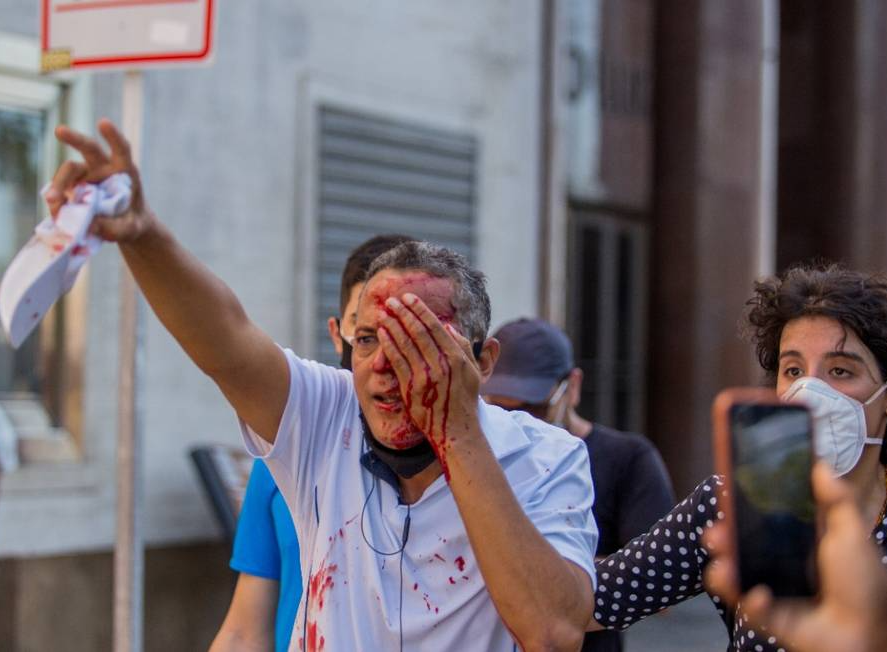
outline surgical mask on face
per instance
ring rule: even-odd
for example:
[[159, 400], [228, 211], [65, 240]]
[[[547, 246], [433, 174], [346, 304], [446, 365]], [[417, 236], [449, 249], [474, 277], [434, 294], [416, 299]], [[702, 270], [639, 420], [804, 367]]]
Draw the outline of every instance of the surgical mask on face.
[[856, 466], [866, 444], [881, 444], [883, 439], [868, 436], [864, 407], [878, 398], [887, 387], [887, 383], [881, 386], [863, 403], [840, 392], [821, 379], [813, 377], [802, 377], [797, 379], [781, 397], [784, 402], [803, 403], [810, 409], [814, 425], [814, 447], [816, 454], [831, 466], [836, 476], [843, 476]]
[[556, 406], [556, 410], [551, 421], [551, 424], [561, 428], [565, 427], [564, 416], [565, 418], [567, 407], [567, 402], [562, 400], [568, 388], [568, 379], [563, 379], [548, 402], [549, 409]]

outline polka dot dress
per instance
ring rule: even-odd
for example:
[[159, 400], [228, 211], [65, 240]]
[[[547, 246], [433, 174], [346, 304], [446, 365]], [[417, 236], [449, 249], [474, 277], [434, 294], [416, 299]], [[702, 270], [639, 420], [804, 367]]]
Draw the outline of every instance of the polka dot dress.
[[[701, 540], [704, 531], [725, 516], [718, 505], [724, 482], [714, 475], [700, 484], [692, 493], [652, 527], [647, 533], [636, 538], [619, 550], [597, 563], [598, 587], [595, 597], [595, 620], [609, 629], [622, 630], [641, 619], [703, 592], [703, 574], [710, 557]], [[731, 635], [728, 651], [785, 652], [777, 640], [762, 629], [753, 629], [744, 616], [740, 606], [728, 612], [717, 596], [710, 596]], [[887, 517], [874, 529], [873, 538], [882, 549], [887, 548]], [[887, 549], [881, 560], [887, 566]]]

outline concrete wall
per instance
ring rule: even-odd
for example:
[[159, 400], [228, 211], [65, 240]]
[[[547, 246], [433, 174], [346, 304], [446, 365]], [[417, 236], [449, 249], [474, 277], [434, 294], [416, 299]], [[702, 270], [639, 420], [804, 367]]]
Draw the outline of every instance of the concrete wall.
[[[253, 318], [279, 341], [310, 356], [313, 306], [313, 113], [318, 102], [327, 102], [422, 123], [472, 132], [479, 141], [478, 262], [489, 275], [495, 322], [535, 312], [537, 179], [538, 4], [529, 0], [477, 2], [295, 2], [281, 0], [258, 3], [219, 3], [215, 62], [211, 67], [146, 72], [143, 174], [151, 205], [193, 252], [235, 289]], [[107, 246], [90, 267], [85, 403], [85, 463], [60, 475], [55, 468], [26, 481], [6, 482], [5, 499], [0, 500], [0, 555], [53, 554], [108, 548], [113, 541], [113, 462], [117, 375], [118, 253]], [[234, 416], [214, 386], [191, 365], [152, 315], [145, 318], [144, 417], [147, 539], [152, 545], [214, 538], [216, 529], [185, 455], [191, 444], [208, 441], [240, 443]], [[121, 73], [95, 74], [92, 81], [92, 116], [120, 117]], [[18, 17], [10, 25], [19, 32], [36, 34], [36, 14], [29, 3], [0, 0], [0, 15]]]
[[[0, 559], [0, 590], [4, 597], [0, 617], [0, 648], [6, 652], [67, 650], [95, 652], [112, 649], [112, 555], [107, 552], [28, 559]], [[148, 651], [191, 652], [208, 648], [226, 612], [235, 578], [234, 573], [225, 569], [228, 547], [217, 544], [205, 544], [146, 551], [144, 650]]]
[[[479, 143], [477, 249], [479, 266], [489, 275], [495, 322], [535, 312], [538, 154], [539, 4], [531, 0], [443, 1], [268, 0], [261, 2], [219, 2], [215, 62], [209, 67], [145, 72], [143, 175], [150, 203], [189, 249], [232, 286], [253, 318], [278, 341], [310, 356], [314, 299], [314, 112], [319, 101], [473, 134]], [[0, 614], [0, 650], [98, 650], [110, 647], [110, 549], [114, 541], [117, 336], [119, 254], [109, 245], [89, 264], [82, 463], [23, 470], [2, 479], [0, 497], [0, 582], [3, 586]], [[217, 529], [186, 456], [189, 446], [205, 442], [241, 443], [234, 415], [212, 383], [193, 367], [152, 315], [145, 315], [144, 366], [140, 397], [144, 420], [145, 533], [148, 541], [146, 649], [189, 650], [205, 648], [229, 601], [230, 578], [224, 552], [186, 545], [217, 538]], [[120, 120], [122, 73], [90, 74], [89, 96], [79, 113], [87, 126], [103, 115]], [[0, 30], [37, 39], [38, 3], [22, 0], [0, 0]]]

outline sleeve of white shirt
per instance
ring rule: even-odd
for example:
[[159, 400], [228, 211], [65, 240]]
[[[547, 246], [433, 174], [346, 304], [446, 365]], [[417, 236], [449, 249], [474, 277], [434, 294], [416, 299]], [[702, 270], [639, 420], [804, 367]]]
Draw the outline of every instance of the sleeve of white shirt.
[[273, 446], [265, 441], [241, 420], [240, 425], [246, 449], [252, 455], [264, 460], [295, 517], [302, 519], [311, 517], [314, 509], [313, 489], [334, 446], [340, 445], [344, 429], [350, 426], [345, 421], [348, 414], [353, 413], [356, 398], [350, 372], [339, 370], [317, 362], [298, 358], [290, 349], [284, 349], [289, 368], [290, 381], [288, 398]]
[[565, 558], [586, 571], [595, 589], [597, 584], [594, 562], [599, 535], [592, 511], [594, 492], [586, 446], [580, 439], [571, 437], [570, 441], [563, 438], [542, 443], [543, 459], [548, 458], [547, 464], [531, 487], [524, 487], [518, 491], [518, 496], [527, 515], [546, 540]]

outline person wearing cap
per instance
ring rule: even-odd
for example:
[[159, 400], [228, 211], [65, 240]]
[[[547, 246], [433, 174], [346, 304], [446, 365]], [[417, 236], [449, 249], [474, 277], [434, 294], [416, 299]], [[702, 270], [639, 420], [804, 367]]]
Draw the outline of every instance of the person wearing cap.
[[[491, 376], [482, 386], [481, 393], [487, 402], [509, 410], [521, 410], [535, 417], [561, 427], [585, 442], [588, 450], [596, 497], [592, 509], [600, 532], [598, 554], [602, 557], [618, 550], [636, 536], [642, 534], [671, 509], [675, 501], [671, 481], [659, 453], [647, 438], [639, 434], [621, 432], [583, 418], [576, 410], [581, 398], [583, 371], [574, 365], [572, 344], [562, 331], [544, 320], [523, 318], [505, 324], [493, 335], [500, 343], [500, 356]], [[586, 633], [582, 651], [618, 651], [623, 648], [619, 632], [603, 631]]]

